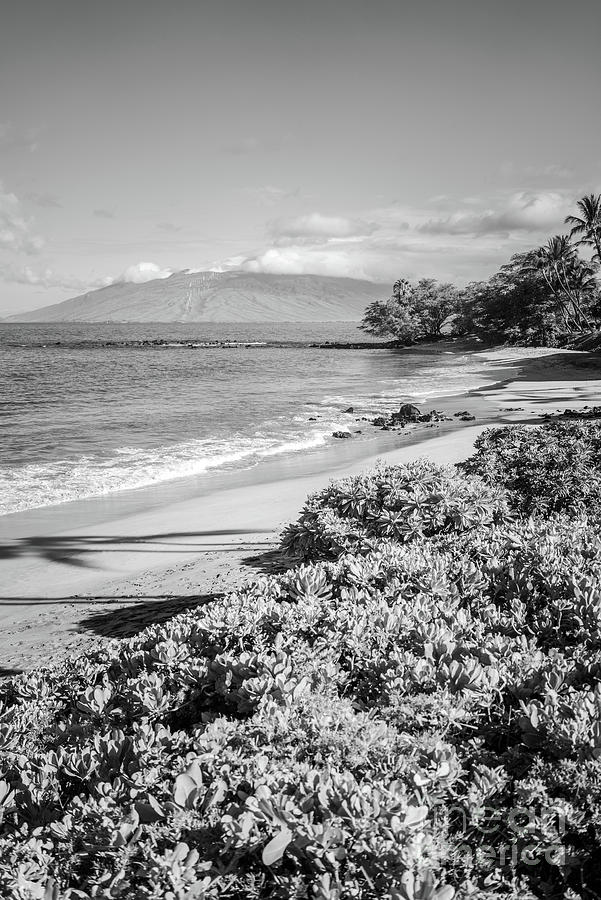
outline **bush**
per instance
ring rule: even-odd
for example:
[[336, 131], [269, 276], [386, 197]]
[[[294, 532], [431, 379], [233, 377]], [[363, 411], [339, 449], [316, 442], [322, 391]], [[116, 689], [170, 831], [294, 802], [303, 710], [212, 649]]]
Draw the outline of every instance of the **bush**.
[[588, 525], [561, 519], [541, 525], [532, 522], [464, 531], [453, 539], [443, 532], [403, 544], [380, 541], [378, 549], [260, 579], [245, 590], [59, 668], [12, 677], [0, 689], [0, 896], [23, 898], [290, 898], [416, 900], [509, 897], [592, 897], [601, 879], [601, 741], [600, 540]]
[[504, 491], [474, 476], [460, 477], [451, 467], [440, 467], [425, 459], [402, 466], [381, 465], [371, 472], [331, 483], [327, 488], [309, 497], [297, 522], [289, 525], [282, 535], [281, 548], [290, 559], [336, 558], [340, 553], [351, 549], [360, 552], [372, 549], [383, 539], [405, 542], [420, 536], [430, 536], [440, 533], [459, 533], [481, 525], [490, 525], [507, 517], [507, 503]]
[[549, 515], [560, 511], [574, 516], [584, 514], [597, 523], [601, 515], [601, 424], [597, 422], [568, 421], [550, 423], [540, 426], [514, 426], [486, 429], [475, 442], [476, 454], [458, 467], [464, 474], [481, 476], [489, 485], [501, 486], [507, 489], [514, 509], [525, 515]]

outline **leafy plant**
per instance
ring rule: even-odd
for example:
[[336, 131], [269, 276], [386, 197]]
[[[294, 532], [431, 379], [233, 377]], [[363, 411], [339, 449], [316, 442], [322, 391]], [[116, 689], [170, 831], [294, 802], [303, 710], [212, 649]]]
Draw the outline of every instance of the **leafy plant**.
[[358, 551], [371, 549], [383, 538], [404, 542], [423, 536], [431, 536], [437, 533], [456, 533], [482, 525], [500, 521], [508, 515], [504, 491], [471, 476], [461, 478], [452, 468], [436, 466], [425, 459], [402, 466], [380, 466], [371, 472], [332, 483], [325, 489], [309, 497], [297, 521], [286, 528], [282, 536], [282, 549], [289, 557], [300, 559], [333, 558], [350, 548]]
[[562, 511], [571, 515], [585, 514], [593, 521], [599, 521], [601, 508], [601, 423], [594, 421], [561, 421], [538, 426], [525, 425], [487, 429], [475, 441], [476, 453], [458, 467], [466, 475], [478, 475], [491, 485], [500, 485], [507, 489], [513, 508], [525, 515], [548, 515]]
[[592, 522], [564, 514], [541, 518], [508, 517], [503, 489], [422, 462], [409, 467], [382, 467], [367, 476], [336, 483], [311, 499], [290, 536], [294, 553], [324, 558], [256, 581], [236, 593], [59, 666], [6, 679], [0, 686], [0, 896], [15, 900], [298, 898], [330, 900], [496, 900], [504, 897], [594, 899], [600, 882], [601, 798], [601, 537]]

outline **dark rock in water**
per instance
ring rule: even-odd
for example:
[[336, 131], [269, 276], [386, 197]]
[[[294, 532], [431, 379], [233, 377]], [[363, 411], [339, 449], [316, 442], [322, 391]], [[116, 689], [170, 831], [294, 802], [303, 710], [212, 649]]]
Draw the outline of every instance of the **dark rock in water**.
[[356, 428], [355, 433], [360, 434], [362, 433], [362, 430], [361, 429], [357, 429]]
[[384, 426], [386, 423], [386, 421], [384, 417], [380, 416], [372, 420], [372, 424], [375, 426], [380, 427]]
[[354, 412], [354, 408], [351, 406], [344, 410], [344, 412], [350, 414]]
[[317, 421], [316, 417], [309, 417], [308, 421]]
[[461, 421], [474, 421], [476, 417], [472, 415], [468, 414], [466, 415], [462, 415], [460, 418]]
[[413, 404], [406, 403], [401, 405], [400, 409], [396, 415], [397, 416], [408, 421], [418, 421], [421, 414], [420, 408]]
[[459, 417], [471, 415], [472, 414], [468, 411], [460, 411], [455, 413], [454, 412], [454, 417]]
[[350, 439], [352, 436], [350, 432], [344, 431], [335, 431], [337, 432], [333, 432], [332, 436], [335, 438], [342, 439]]

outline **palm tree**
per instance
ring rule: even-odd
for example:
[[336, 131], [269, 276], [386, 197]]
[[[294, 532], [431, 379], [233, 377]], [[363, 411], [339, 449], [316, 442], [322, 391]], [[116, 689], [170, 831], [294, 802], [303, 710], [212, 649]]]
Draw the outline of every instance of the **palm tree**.
[[567, 235], [555, 235], [534, 253], [532, 267], [540, 273], [556, 300], [565, 327], [572, 330], [578, 330], [589, 324], [582, 308], [582, 295], [586, 281], [584, 277], [583, 265]]
[[566, 216], [565, 223], [571, 225], [570, 237], [577, 235], [582, 235], [578, 243], [592, 245], [595, 249], [595, 255], [601, 264], [601, 195], [590, 194], [577, 202], [577, 206], [582, 216]]

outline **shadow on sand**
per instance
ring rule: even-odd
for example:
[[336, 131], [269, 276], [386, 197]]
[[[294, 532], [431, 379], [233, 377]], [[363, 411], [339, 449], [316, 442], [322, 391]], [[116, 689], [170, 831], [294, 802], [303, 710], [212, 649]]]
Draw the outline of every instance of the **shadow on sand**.
[[[224, 597], [223, 592], [200, 595], [174, 595], [146, 602], [143, 600], [126, 606], [120, 605], [118, 610], [105, 610], [97, 612], [92, 611], [79, 620], [78, 631], [85, 633], [94, 633], [105, 638], [127, 638], [132, 637], [151, 625], [160, 625], [179, 614], [211, 603]], [[113, 598], [118, 602], [123, 598]]]
[[292, 563], [284, 557], [279, 549], [275, 548], [245, 557], [240, 560], [241, 564], [250, 568], [262, 574], [279, 574], [291, 567]]
[[22, 669], [4, 667], [0, 665], [0, 678], [7, 677], [11, 677], [22, 673]]
[[[223, 552], [239, 550], [241, 548], [225, 546], [219, 538], [265, 532], [260, 529], [225, 529], [219, 530], [188, 532], [174, 532], [140, 535], [31, 536], [0, 544], [0, 560], [14, 559], [25, 556], [31, 556], [72, 566], [93, 567], [93, 561], [81, 558], [90, 554], [110, 552], [169, 553], [177, 554], [198, 552], [220, 548]], [[216, 539], [207, 541], [207, 537]]]

